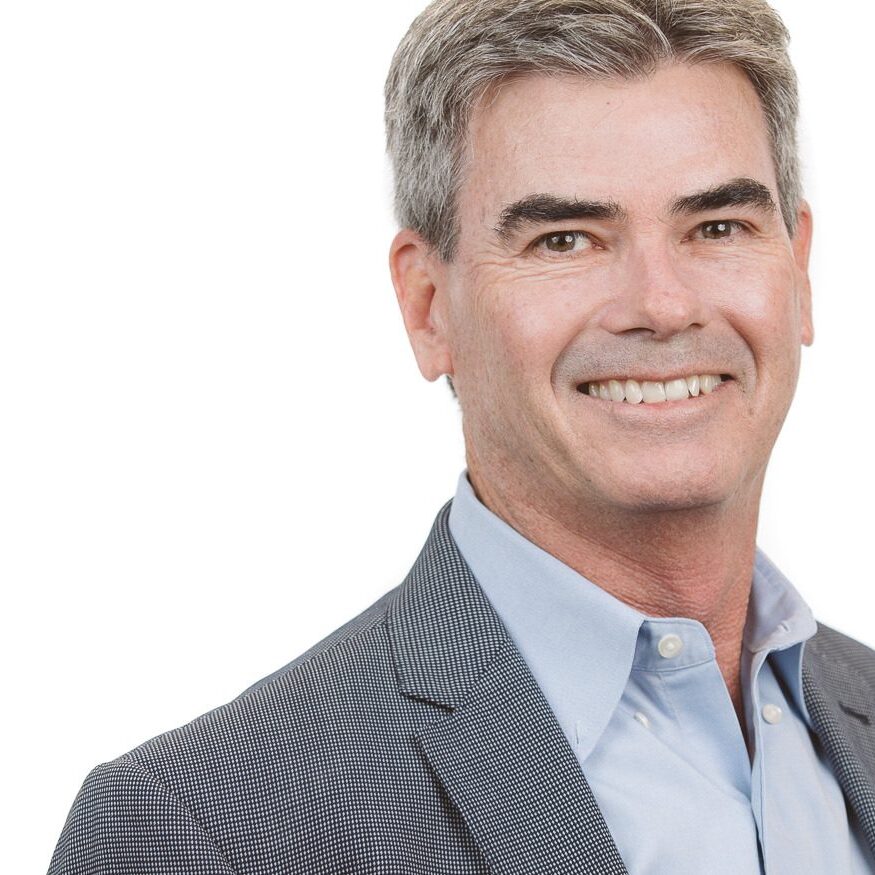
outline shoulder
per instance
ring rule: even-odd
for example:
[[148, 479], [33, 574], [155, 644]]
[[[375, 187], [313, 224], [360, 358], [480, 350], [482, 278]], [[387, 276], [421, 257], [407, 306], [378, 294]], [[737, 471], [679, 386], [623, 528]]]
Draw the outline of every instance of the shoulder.
[[388, 592], [359, 615], [353, 618], [289, 663], [254, 684], [241, 694], [235, 701], [262, 691], [276, 681], [311, 671], [327, 671], [340, 659], [335, 669], [339, 669], [351, 659], [364, 655], [363, 651], [376, 640], [382, 639], [387, 614], [391, 605], [398, 596], [401, 585]]
[[[335, 833], [367, 811], [400, 809], [404, 803], [404, 788], [415, 782], [423, 767], [414, 740], [415, 728], [433, 718], [435, 706], [403, 696], [398, 689], [386, 617], [401, 588], [397, 587], [359, 615], [281, 669], [261, 681], [230, 702], [146, 742], [117, 759], [93, 769], [76, 800], [59, 847], [68, 856], [72, 847], [96, 848], [109, 834], [115, 846], [127, 846], [131, 830], [159, 827], [174, 818], [186, 835], [179, 842], [206, 841], [231, 858], [257, 852], [272, 860], [281, 859], [291, 845], [313, 842], [307, 823], [336, 824]], [[386, 771], [391, 766], [394, 785], [381, 791], [381, 804], [375, 807], [374, 788], [387, 785]]]
[[73, 805], [57, 844], [49, 868], [49, 875], [82, 875], [95, 872], [136, 871], [142, 875], [162, 875], [169, 872], [195, 871], [207, 875], [232, 875], [233, 871], [227, 858], [204, 826], [184, 802], [139, 765], [126, 757], [97, 766], [88, 776]]
[[[397, 596], [398, 587], [284, 667], [261, 680], [234, 699], [183, 726], [153, 738], [121, 757], [138, 765], [163, 782], [173, 785], [188, 797], [215, 793], [215, 787], [227, 781], [235, 782], [257, 770], [283, 770], [300, 775], [306, 768], [306, 758], [316, 751], [323, 753], [340, 736], [366, 735], [371, 726], [365, 718], [372, 712], [403, 710], [403, 701], [397, 691], [386, 624], [388, 608]], [[209, 791], [200, 783], [207, 774], [211, 777]]]

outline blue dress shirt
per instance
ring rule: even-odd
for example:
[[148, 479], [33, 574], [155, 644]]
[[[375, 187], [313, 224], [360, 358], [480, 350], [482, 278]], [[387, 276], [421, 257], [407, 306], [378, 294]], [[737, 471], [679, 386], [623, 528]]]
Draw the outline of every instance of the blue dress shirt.
[[849, 821], [843, 795], [829, 765], [813, 743], [800, 683], [803, 643], [816, 632], [816, 622], [802, 597], [761, 552], [757, 552], [742, 651], [741, 681], [751, 753], [747, 747], [707, 629], [695, 619], [649, 617], [626, 605], [520, 535], [480, 503], [463, 472], [451, 509], [450, 530], [461, 552], [539, 684], [579, 762], [630, 873], [707, 873], [711, 875], [875, 873], [875, 863], [856, 823]]

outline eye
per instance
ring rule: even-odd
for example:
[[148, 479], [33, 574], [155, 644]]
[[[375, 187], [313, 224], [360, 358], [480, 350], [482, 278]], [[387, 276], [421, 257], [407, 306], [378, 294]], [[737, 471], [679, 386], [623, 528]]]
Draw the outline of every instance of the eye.
[[563, 231], [547, 234], [537, 239], [532, 247], [536, 250], [559, 254], [575, 253], [592, 247], [592, 241], [586, 233], [579, 231]]
[[742, 231], [746, 230], [746, 226], [741, 222], [730, 220], [709, 221], [698, 226], [698, 230], [703, 238], [711, 240], [727, 239]]

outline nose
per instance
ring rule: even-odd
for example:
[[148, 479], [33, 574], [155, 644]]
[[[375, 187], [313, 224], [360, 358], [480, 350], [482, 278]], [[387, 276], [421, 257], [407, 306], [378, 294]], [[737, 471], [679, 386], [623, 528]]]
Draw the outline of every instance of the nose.
[[643, 333], [655, 340], [665, 340], [692, 327], [701, 327], [708, 321], [707, 290], [697, 279], [696, 271], [683, 270], [683, 256], [672, 251], [670, 246], [662, 242], [651, 241], [634, 247], [623, 261], [616, 279], [617, 285], [603, 316], [602, 327], [616, 334], [635, 332]]

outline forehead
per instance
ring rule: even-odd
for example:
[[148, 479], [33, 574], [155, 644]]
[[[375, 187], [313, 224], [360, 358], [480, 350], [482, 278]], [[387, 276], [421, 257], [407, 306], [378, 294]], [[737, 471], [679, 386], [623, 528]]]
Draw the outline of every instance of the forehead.
[[509, 201], [536, 192], [613, 199], [631, 210], [656, 210], [680, 194], [703, 189], [736, 177], [753, 177], [770, 187], [777, 201], [776, 182], [766, 121], [758, 96], [746, 76], [732, 65], [672, 65], [659, 68], [652, 76], [628, 81], [593, 82], [578, 76], [529, 75], [504, 82], [484, 98], [473, 113], [469, 128], [467, 166], [460, 196], [461, 212], [474, 205], [479, 213], [494, 213]]

